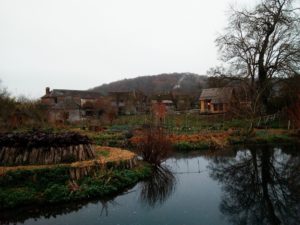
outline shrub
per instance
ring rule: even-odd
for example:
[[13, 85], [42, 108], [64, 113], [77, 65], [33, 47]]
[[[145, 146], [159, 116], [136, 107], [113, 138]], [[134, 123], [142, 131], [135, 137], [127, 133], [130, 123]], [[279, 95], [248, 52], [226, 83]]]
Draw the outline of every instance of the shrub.
[[159, 165], [168, 158], [172, 151], [172, 144], [165, 134], [163, 129], [160, 127], [151, 127], [149, 128], [144, 130], [142, 136], [141, 141], [138, 143], [137, 148], [138, 153], [140, 154], [143, 159], [144, 160], [154, 165]]

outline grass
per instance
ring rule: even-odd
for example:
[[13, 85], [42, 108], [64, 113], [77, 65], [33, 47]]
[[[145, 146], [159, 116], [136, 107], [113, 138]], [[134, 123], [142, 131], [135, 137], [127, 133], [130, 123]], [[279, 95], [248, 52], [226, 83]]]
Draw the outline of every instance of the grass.
[[210, 144], [206, 142], [191, 143], [189, 142], [178, 142], [180, 143], [175, 143], [173, 146], [173, 148], [177, 151], [193, 151], [202, 150], [206, 150], [210, 148]]
[[[187, 114], [173, 115], [171, 114], [166, 116], [164, 123], [165, 129], [170, 133], [187, 134], [192, 133], [196, 133], [204, 129], [222, 129], [223, 117], [221, 116], [204, 116], [196, 114]], [[115, 120], [113, 125], [109, 129], [116, 131], [120, 131], [131, 130], [142, 126], [142, 125], [151, 123], [152, 119], [151, 120], [151, 115], [135, 115], [133, 116], [121, 116], [116, 120]]]
[[[251, 122], [249, 119], [227, 119], [222, 115], [210, 115], [188, 114], [175, 115], [169, 114], [165, 116], [164, 127], [166, 134], [171, 135], [187, 135], [185, 136], [202, 135], [218, 133], [229, 131], [238, 133], [234, 136], [222, 138], [218, 141], [217, 145], [221, 144], [221, 141], [225, 141], [224, 144], [228, 143], [232, 145], [245, 142], [245, 136], [244, 134], [250, 126]], [[124, 148], [133, 148], [131, 139], [137, 129], [139, 129], [145, 125], [150, 124], [152, 120], [150, 115], [132, 115], [128, 116], [120, 116], [115, 120], [111, 126], [106, 126], [103, 132], [80, 131], [92, 138], [93, 143], [100, 146], [106, 146]], [[277, 129], [283, 126], [284, 127], [285, 122], [277, 118], [274, 120], [264, 121], [263, 118], [260, 122], [260, 128]], [[188, 137], [186, 140], [180, 140], [176, 142], [196, 142], [194, 141], [190, 141]], [[179, 146], [174, 146], [178, 149], [185, 148], [179, 144]], [[257, 127], [259, 119], [252, 124]], [[272, 141], [276, 141], [276, 137], [270, 137]], [[199, 144], [199, 149], [206, 148]], [[196, 148], [195, 146], [185, 147], [193, 149]], [[223, 147], [223, 144], [219, 146]], [[285, 137], [280, 138], [284, 139]]]
[[280, 142], [282, 143], [289, 142], [293, 142], [294, 138], [289, 135], [290, 134], [284, 133], [273, 133], [269, 132], [266, 130], [259, 130], [255, 132], [255, 141], [258, 142], [276, 143]]
[[91, 137], [93, 141], [96, 145], [106, 146], [117, 147], [122, 147], [124, 144], [124, 140], [125, 138], [123, 133], [117, 132], [106, 131], [104, 132], [98, 133], [91, 136]]
[[99, 149], [101, 150], [96, 151], [96, 155], [98, 156], [102, 156], [106, 158], [110, 155], [110, 152], [107, 150], [103, 150]]

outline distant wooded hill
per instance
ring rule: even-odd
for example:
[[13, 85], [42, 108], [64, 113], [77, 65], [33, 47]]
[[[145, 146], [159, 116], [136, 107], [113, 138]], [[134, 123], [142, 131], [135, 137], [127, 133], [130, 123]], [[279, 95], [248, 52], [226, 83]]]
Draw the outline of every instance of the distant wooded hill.
[[177, 93], [188, 94], [193, 94], [191, 95], [200, 94], [201, 90], [206, 84], [207, 76], [201, 76], [197, 74], [189, 73], [174, 73], [170, 74], [164, 74], [148, 76], [142, 76], [130, 79], [126, 79], [113, 82], [108, 84], [104, 84], [91, 89], [91, 90], [100, 92], [104, 94], [115, 91], [126, 91], [139, 90], [148, 95], [163, 93], [174, 91]]

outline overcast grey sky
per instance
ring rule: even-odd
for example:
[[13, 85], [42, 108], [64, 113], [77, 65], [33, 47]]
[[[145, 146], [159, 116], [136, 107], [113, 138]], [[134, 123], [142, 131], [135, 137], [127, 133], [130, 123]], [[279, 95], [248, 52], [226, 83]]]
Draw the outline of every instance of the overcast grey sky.
[[255, 0], [0, 0], [0, 77], [2, 84], [15, 96], [23, 94], [29, 97], [36, 98], [44, 94], [44, 87], [72, 89], [86, 89], [116, 80], [144, 75], [153, 75], [162, 73], [183, 72], [192, 72], [204, 75], [209, 68], [219, 64], [214, 40], [226, 25], [226, 11], [228, 12], [230, 5], [251, 5]]

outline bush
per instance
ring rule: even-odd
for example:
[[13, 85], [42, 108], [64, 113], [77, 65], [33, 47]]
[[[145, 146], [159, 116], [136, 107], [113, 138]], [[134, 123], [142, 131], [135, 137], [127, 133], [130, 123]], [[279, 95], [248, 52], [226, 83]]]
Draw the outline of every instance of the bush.
[[138, 143], [137, 148], [138, 152], [144, 160], [154, 165], [159, 165], [168, 158], [172, 151], [172, 144], [170, 140], [168, 140], [165, 134], [163, 129], [161, 127], [157, 127], [155, 128], [151, 127], [149, 128], [144, 130], [143, 133], [140, 143]]

